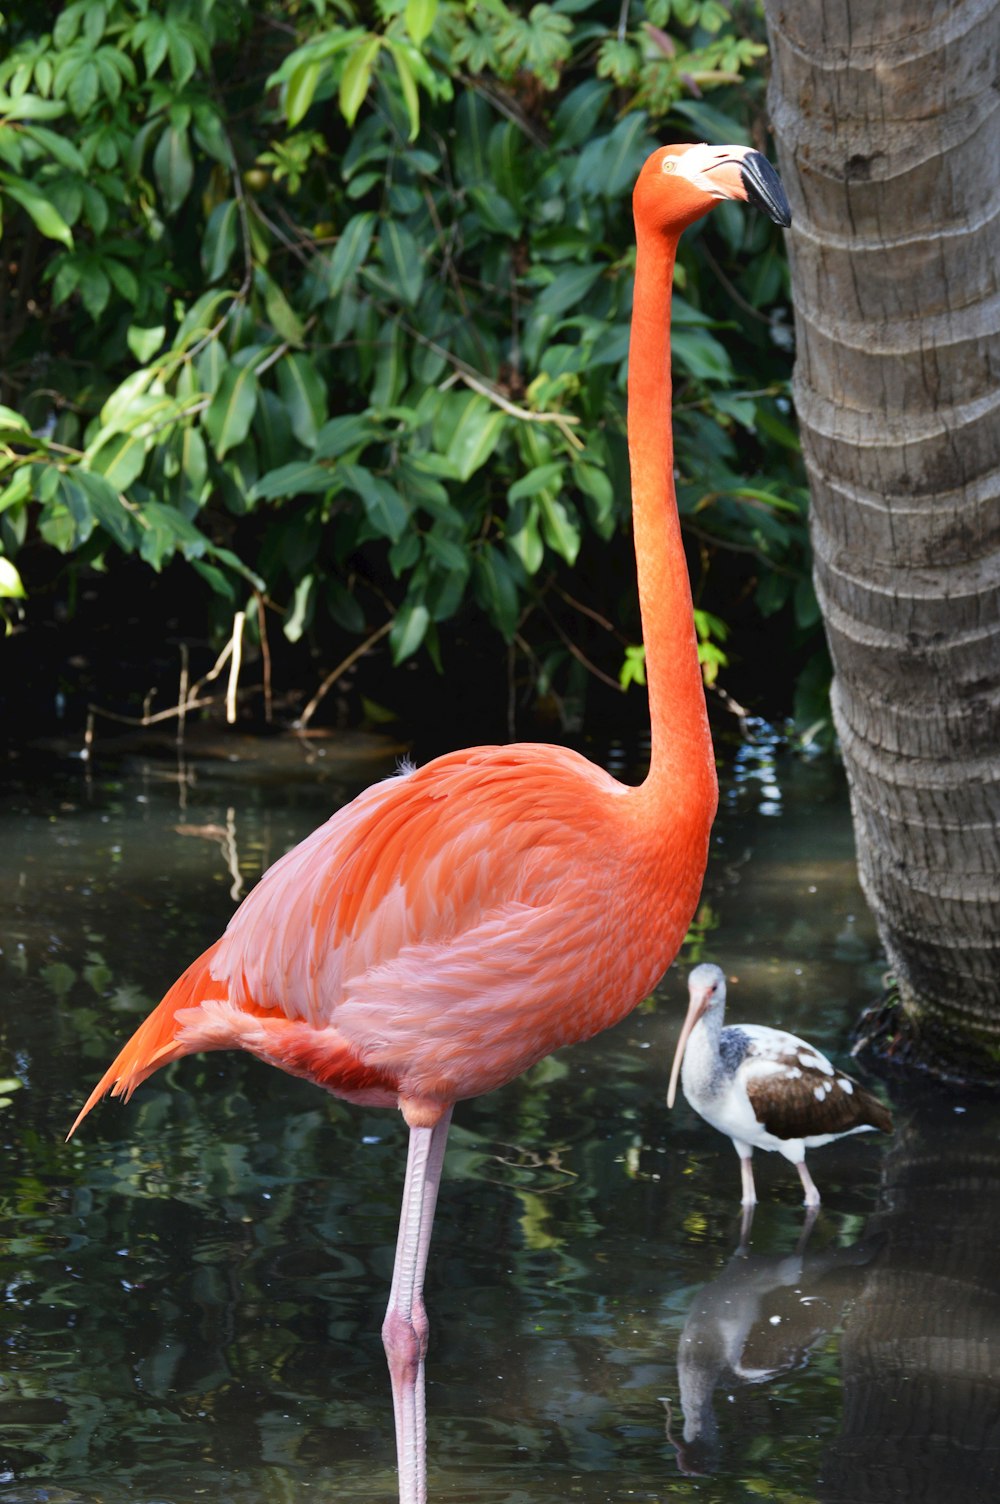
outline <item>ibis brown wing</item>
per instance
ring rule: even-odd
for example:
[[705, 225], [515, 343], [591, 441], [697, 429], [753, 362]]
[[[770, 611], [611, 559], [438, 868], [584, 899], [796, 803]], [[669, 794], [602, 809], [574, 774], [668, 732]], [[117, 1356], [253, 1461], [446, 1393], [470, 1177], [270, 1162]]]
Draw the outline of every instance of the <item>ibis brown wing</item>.
[[886, 1132], [892, 1132], [891, 1116], [882, 1103], [854, 1079], [837, 1070], [832, 1074], [805, 1064], [800, 1054], [777, 1060], [778, 1069], [759, 1075], [751, 1074], [746, 1082], [747, 1094], [757, 1119], [768, 1132], [783, 1140], [849, 1132], [863, 1126], [871, 1126]]

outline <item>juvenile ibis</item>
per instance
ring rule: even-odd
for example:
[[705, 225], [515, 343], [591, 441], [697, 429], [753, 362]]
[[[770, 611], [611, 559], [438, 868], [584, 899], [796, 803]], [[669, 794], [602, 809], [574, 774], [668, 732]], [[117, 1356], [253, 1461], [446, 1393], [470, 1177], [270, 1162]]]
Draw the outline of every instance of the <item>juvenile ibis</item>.
[[685, 1099], [702, 1118], [730, 1138], [741, 1160], [743, 1206], [757, 1203], [751, 1162], [754, 1147], [779, 1152], [797, 1167], [807, 1207], [819, 1206], [820, 1196], [805, 1163], [805, 1152], [847, 1135], [870, 1130], [892, 1131], [891, 1115], [885, 1106], [861, 1084], [837, 1068], [811, 1044], [784, 1030], [753, 1024], [723, 1026], [726, 997], [725, 975], [717, 965], [700, 964], [688, 975], [689, 1005], [674, 1056], [667, 1096], [668, 1109], [673, 1107], [679, 1074]]

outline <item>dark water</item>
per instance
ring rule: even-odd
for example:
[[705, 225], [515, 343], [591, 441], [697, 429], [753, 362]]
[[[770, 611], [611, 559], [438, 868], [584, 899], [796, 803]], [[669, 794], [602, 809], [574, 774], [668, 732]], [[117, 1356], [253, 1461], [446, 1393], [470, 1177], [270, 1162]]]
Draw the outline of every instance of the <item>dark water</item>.
[[[825, 1202], [808, 1239], [793, 1167], [757, 1154], [758, 1207], [749, 1248], [739, 1253], [739, 1165], [730, 1145], [681, 1105], [669, 1116], [662, 1100], [691, 960], [714, 959], [732, 976], [729, 1016], [790, 1026], [845, 1063], [847, 1032], [860, 1007], [878, 991], [882, 960], [855, 881], [847, 806], [838, 770], [763, 746], [745, 751], [728, 773], [702, 910], [683, 957], [652, 1000], [612, 1032], [540, 1064], [527, 1078], [456, 1110], [428, 1276], [430, 1499], [505, 1504], [617, 1501], [993, 1501], [1000, 1493], [1000, 1107], [976, 1098], [894, 1089], [897, 1132], [891, 1142], [871, 1135], [814, 1152], [809, 1161]], [[241, 889], [392, 759], [364, 744], [282, 745], [235, 760], [198, 760], [182, 779], [166, 762], [15, 764], [0, 817], [0, 1078], [3, 1321], [0, 1331], [0, 1501], [392, 1501], [395, 1488], [392, 1417], [379, 1333], [392, 1258], [406, 1138], [396, 1115], [351, 1109], [244, 1056], [186, 1059], [143, 1086], [129, 1107], [103, 1104], [68, 1148], [64, 1130], [116, 1047], [181, 968], [221, 930]]]

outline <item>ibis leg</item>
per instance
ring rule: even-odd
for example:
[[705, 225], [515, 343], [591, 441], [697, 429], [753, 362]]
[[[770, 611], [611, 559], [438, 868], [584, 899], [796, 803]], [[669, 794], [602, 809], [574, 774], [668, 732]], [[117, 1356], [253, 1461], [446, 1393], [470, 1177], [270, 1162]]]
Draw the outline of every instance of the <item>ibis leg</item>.
[[819, 1207], [821, 1197], [803, 1159], [797, 1166], [804, 1192], [804, 1202], [807, 1207]]
[[411, 1128], [394, 1268], [390, 1296], [381, 1333], [391, 1379], [395, 1420], [400, 1504], [426, 1504], [426, 1433], [424, 1364], [429, 1328], [422, 1291], [450, 1118], [450, 1111], [432, 1128]]
[[748, 1154], [740, 1157], [742, 1184], [742, 1195], [741, 1200], [744, 1207], [755, 1206], [757, 1201], [751, 1156]]

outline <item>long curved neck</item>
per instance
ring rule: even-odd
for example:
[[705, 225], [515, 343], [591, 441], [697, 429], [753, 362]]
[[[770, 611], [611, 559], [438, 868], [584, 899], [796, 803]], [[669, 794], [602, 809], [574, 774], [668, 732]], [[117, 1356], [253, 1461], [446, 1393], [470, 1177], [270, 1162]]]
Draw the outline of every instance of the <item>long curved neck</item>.
[[704, 802], [716, 798], [715, 770], [693, 620], [692, 599], [677, 510], [673, 473], [670, 348], [670, 307], [677, 238], [637, 226], [637, 260], [630, 344], [628, 386], [628, 437], [631, 472], [633, 525], [651, 721], [652, 750], [647, 792], [673, 803], [679, 794]]

